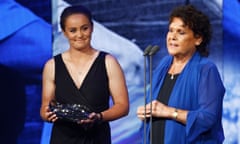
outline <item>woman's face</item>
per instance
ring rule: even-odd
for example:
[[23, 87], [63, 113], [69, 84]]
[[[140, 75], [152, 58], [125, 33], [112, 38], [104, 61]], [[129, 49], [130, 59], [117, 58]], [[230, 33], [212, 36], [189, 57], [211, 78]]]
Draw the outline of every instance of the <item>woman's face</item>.
[[65, 24], [64, 34], [68, 40], [70, 45], [70, 48], [79, 49], [89, 48], [90, 47], [91, 37], [92, 32], [93, 28], [88, 18], [83, 14], [75, 14], [71, 15], [66, 19]]
[[200, 36], [199, 38], [194, 37], [194, 34], [192, 30], [187, 26], [186, 26], [182, 20], [182, 19], [175, 17], [172, 21], [169, 26], [169, 30], [167, 34], [167, 46], [169, 54], [174, 56], [181, 57], [190, 56], [196, 51], [196, 47], [195, 46], [200, 44], [202, 40]]

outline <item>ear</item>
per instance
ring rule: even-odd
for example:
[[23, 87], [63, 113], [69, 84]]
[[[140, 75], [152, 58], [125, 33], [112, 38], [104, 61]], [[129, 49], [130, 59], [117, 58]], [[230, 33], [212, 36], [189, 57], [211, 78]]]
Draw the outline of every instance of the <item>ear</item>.
[[196, 38], [195, 45], [198, 46], [200, 45], [202, 41], [202, 37], [201, 36], [197, 36]]

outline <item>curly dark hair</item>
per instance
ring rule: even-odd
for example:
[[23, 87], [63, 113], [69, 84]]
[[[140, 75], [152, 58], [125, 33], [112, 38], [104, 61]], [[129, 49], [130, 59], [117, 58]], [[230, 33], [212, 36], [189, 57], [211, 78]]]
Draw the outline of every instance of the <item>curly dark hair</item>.
[[177, 17], [178, 18], [182, 19], [182, 20], [186, 26], [187, 25], [193, 32], [195, 37], [202, 37], [202, 41], [200, 45], [196, 46], [197, 51], [203, 56], [206, 56], [206, 58], [209, 54], [208, 48], [207, 47], [211, 39], [212, 33], [211, 25], [209, 19], [207, 15], [206, 15], [202, 12], [196, 9], [194, 6], [190, 5], [183, 5], [185, 6], [180, 6], [175, 8], [170, 15], [169, 22], [170, 23], [172, 22], [173, 18]]
[[93, 24], [91, 11], [87, 8], [81, 5], [73, 5], [75, 6], [70, 6], [64, 9], [60, 17], [60, 25], [62, 30], [65, 31], [65, 25], [66, 19], [70, 16], [74, 14], [82, 14], [86, 16], [89, 20], [92, 26]]

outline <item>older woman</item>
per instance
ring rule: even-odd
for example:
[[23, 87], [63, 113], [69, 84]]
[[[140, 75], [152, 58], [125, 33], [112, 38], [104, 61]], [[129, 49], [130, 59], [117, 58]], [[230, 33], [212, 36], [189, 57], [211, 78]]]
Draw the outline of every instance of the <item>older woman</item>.
[[169, 22], [169, 28], [166, 39], [167, 43], [167, 47], [169, 55], [162, 59], [159, 65], [155, 70], [153, 78], [153, 99], [155, 99], [145, 106], [140, 106], [137, 111], [138, 116], [142, 121], [146, 118], [152, 117], [152, 121], [151, 130], [148, 126], [147, 130], [148, 142], [151, 140], [152, 144], [171, 144], [175, 143], [182, 144], [191, 143], [218, 144], [223, 142], [224, 138], [223, 128], [221, 123], [222, 115], [222, 106], [225, 89], [216, 66], [213, 62], [206, 58], [208, 56], [207, 45], [209, 44], [211, 36], [211, 29], [208, 17], [191, 5], [177, 7], [177, 8], [172, 11]]

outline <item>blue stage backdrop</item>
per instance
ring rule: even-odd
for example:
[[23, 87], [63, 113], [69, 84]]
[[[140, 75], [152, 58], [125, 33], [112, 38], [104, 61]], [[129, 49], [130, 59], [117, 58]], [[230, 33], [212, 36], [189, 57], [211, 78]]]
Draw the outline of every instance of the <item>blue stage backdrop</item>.
[[[219, 0], [177, 0], [173, 1], [165, 0], [158, 0], [154, 1], [144, 0], [128, 0], [124, 1], [110, 0], [101, 1], [97, 0], [52, 0], [52, 22], [43, 19], [46, 15], [40, 17], [36, 15], [28, 9], [12, 0], [0, 0], [0, 27], [0, 95], [2, 99], [0, 105], [3, 110], [0, 122], [3, 125], [0, 131], [0, 143], [19, 144], [48, 144], [51, 130], [51, 124], [43, 122], [40, 118], [39, 113], [41, 98], [41, 75], [43, 66], [46, 60], [59, 53], [65, 51], [68, 47], [66, 40], [62, 34], [58, 24], [59, 22], [59, 15], [65, 7], [70, 5], [81, 4], [86, 6], [92, 11], [94, 19], [94, 29], [92, 45], [97, 49], [107, 51], [116, 57], [119, 61], [125, 72], [130, 99], [130, 112], [128, 116], [116, 121], [111, 122], [113, 144], [140, 144], [142, 131], [139, 130], [141, 123], [137, 118], [135, 113], [138, 106], [144, 104], [143, 93], [143, 59], [142, 52], [145, 47], [150, 44], [160, 46], [160, 51], [153, 57], [153, 69], [157, 65], [158, 61], [166, 54], [165, 39], [168, 23], [169, 12], [176, 6], [189, 3], [194, 5], [205, 12], [210, 17], [213, 28], [213, 38], [210, 48], [210, 57], [217, 65], [227, 90], [224, 100], [223, 123], [225, 135], [225, 144], [236, 144], [240, 142], [240, 135], [239, 131], [240, 127], [240, 54], [240, 19], [240, 0]], [[29, 0], [18, 0], [30, 5]], [[32, 5], [37, 4], [32, 0]]]
[[240, 18], [239, 20], [240, 14], [240, 0], [233, 0], [229, 1], [225, 0], [223, 2], [223, 35], [224, 61], [223, 65], [224, 67], [223, 71], [224, 77], [224, 83], [227, 89], [224, 101], [223, 114], [223, 123], [225, 134], [226, 139], [224, 143], [229, 144], [235, 144], [240, 143], [240, 131], [239, 133], [240, 127]]
[[16, 144], [19, 138], [19, 143], [27, 144], [34, 143], [39, 143], [42, 127], [43, 125], [39, 115], [39, 111], [41, 96], [41, 75], [43, 66], [47, 59], [48, 59], [52, 56], [51, 39], [51, 25], [34, 14], [28, 9], [12, 0], [0, 0], [0, 92], [1, 100], [0, 104], [1, 114], [0, 124], [1, 122], [0, 137], [0, 143], [5, 144]]

